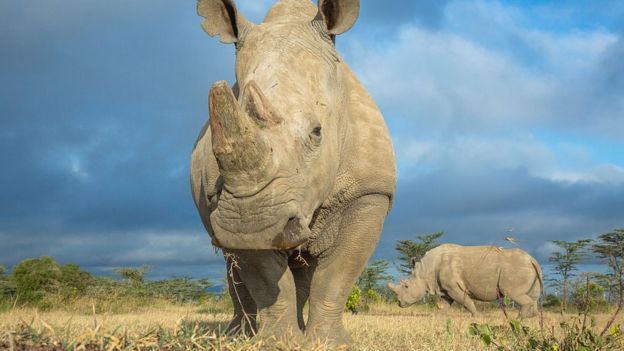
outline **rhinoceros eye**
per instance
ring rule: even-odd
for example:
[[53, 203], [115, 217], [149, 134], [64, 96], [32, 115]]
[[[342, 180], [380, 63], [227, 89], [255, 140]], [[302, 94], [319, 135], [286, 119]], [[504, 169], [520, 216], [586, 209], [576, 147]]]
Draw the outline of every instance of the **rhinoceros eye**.
[[321, 137], [321, 125], [314, 127], [311, 133], [311, 135], [315, 136], [316, 137]]
[[321, 127], [322, 126], [318, 125], [314, 127], [310, 133], [309, 137], [312, 144], [316, 145], [316, 146], [320, 145], [322, 136]]

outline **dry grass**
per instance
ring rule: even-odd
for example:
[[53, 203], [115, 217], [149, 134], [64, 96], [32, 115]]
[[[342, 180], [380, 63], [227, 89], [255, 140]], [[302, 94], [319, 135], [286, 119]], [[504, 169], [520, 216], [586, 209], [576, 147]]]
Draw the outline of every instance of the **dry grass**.
[[[227, 324], [231, 315], [222, 313], [200, 313], [200, 307], [160, 305], [154, 308], [145, 308], [133, 313], [115, 314], [111, 313], [91, 314], [81, 313], [74, 310], [66, 311], [41, 312], [31, 309], [16, 309], [0, 314], [0, 348], [29, 349], [33, 347], [86, 350], [102, 349], [107, 350], [159, 350], [163, 349], [228, 350], [301, 350], [293, 341], [257, 340], [253, 342], [245, 338], [224, 337], [220, 332]], [[354, 338], [354, 350], [476, 350], [485, 349], [476, 338], [468, 335], [467, 331], [471, 322], [486, 323], [506, 329], [507, 321], [501, 312], [495, 310], [484, 313], [482, 317], [473, 320], [465, 311], [453, 309], [444, 313], [419, 307], [400, 309], [395, 306], [380, 304], [372, 307], [368, 313], [355, 315], [344, 314], [345, 325]], [[557, 328], [562, 318], [558, 313], [546, 313], [544, 321], [547, 329]], [[596, 315], [598, 326], [604, 325], [609, 315]], [[307, 345], [306, 350], [325, 350], [324, 345]], [[538, 318], [525, 322], [529, 326], [538, 330]], [[615, 324], [623, 324], [621, 316]]]

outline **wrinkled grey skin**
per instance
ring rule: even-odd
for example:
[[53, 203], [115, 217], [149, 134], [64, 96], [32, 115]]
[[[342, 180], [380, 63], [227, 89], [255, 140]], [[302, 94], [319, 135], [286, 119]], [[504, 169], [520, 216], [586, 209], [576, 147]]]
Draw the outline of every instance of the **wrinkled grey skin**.
[[[235, 303], [235, 314], [229, 330], [280, 336], [293, 334], [315, 339], [328, 339], [335, 343], [349, 342], [342, 324], [343, 308], [351, 288], [374, 250], [394, 194], [396, 178], [394, 155], [386, 125], [378, 108], [335, 49], [334, 38], [349, 29], [359, 16], [359, 0], [321, 0], [318, 7], [307, 0], [280, 0], [270, 11], [262, 24], [252, 24], [239, 13], [231, 0], [199, 0], [198, 13], [205, 18], [203, 29], [211, 36], [218, 35], [223, 43], [236, 43], [236, 83], [232, 89], [224, 82], [216, 82], [210, 91], [209, 102], [210, 117], [196, 143], [191, 160], [191, 181], [193, 197], [203, 222], [215, 245], [225, 252], [231, 296]], [[307, 300], [310, 307], [307, 322], [303, 316], [302, 309]]]
[[493, 301], [500, 297], [509, 297], [521, 306], [520, 313], [521, 317], [533, 317], [538, 313], [537, 304], [543, 290], [543, 278], [541, 268], [535, 259], [521, 249], [503, 249], [491, 246], [463, 246], [451, 244], [444, 244], [427, 252], [420, 262], [413, 262], [413, 271], [409, 278], [401, 280], [399, 286], [391, 283], [387, 286], [396, 293], [401, 307], [406, 307], [419, 301], [427, 294], [439, 296], [438, 308], [445, 309], [454, 302], [461, 303], [474, 317], [478, 314], [473, 301]]

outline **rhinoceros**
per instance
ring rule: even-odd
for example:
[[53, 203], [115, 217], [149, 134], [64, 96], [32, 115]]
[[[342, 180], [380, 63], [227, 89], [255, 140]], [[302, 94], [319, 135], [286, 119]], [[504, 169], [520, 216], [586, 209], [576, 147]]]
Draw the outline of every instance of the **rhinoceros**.
[[[204, 18], [203, 28], [211, 36], [218, 35], [222, 43], [234, 43], [236, 50], [235, 72], [236, 82], [232, 88], [224, 81], [214, 83], [209, 94], [209, 118], [196, 141], [191, 160], [191, 185], [193, 197], [203, 223], [211, 237], [213, 245], [222, 249], [226, 260], [228, 284], [236, 308], [229, 330], [281, 336], [291, 335], [348, 343], [349, 338], [342, 324], [343, 309], [351, 289], [377, 244], [384, 221], [391, 207], [396, 184], [396, 169], [393, 148], [383, 117], [373, 100], [336, 50], [335, 39], [354, 25], [359, 13], [359, 0], [320, 0], [317, 6], [306, 0], [280, 0], [272, 7], [261, 24], [252, 24], [237, 9], [232, 0], [198, 0], [198, 14]], [[304, 304], [309, 300], [309, 314], [306, 322], [302, 312]]]
[[521, 317], [533, 317], [537, 312], [537, 303], [543, 291], [543, 277], [541, 268], [537, 261], [522, 249], [507, 249], [491, 246], [463, 246], [452, 244], [442, 244], [426, 253], [420, 262], [412, 261], [413, 270], [410, 277], [401, 281], [399, 286], [389, 282], [388, 287], [396, 293], [401, 307], [406, 307], [422, 299], [427, 293], [440, 297], [438, 307], [444, 309], [454, 302], [462, 304], [474, 317], [478, 314], [473, 301], [492, 301], [506, 296], [521, 306], [520, 313]]

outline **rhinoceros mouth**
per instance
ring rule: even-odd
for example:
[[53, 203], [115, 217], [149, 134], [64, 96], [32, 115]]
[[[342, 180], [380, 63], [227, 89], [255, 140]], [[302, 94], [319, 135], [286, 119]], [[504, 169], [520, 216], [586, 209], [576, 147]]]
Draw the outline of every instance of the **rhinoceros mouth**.
[[221, 194], [217, 207], [211, 215], [211, 220], [213, 232], [213, 243], [219, 247], [229, 249], [253, 249], [257, 250], [272, 249], [291, 249], [304, 243], [310, 237], [309, 220], [302, 213], [297, 199], [287, 197], [282, 193], [278, 193], [274, 182], [270, 182], [267, 187], [251, 196], [236, 196], [224, 189]]

